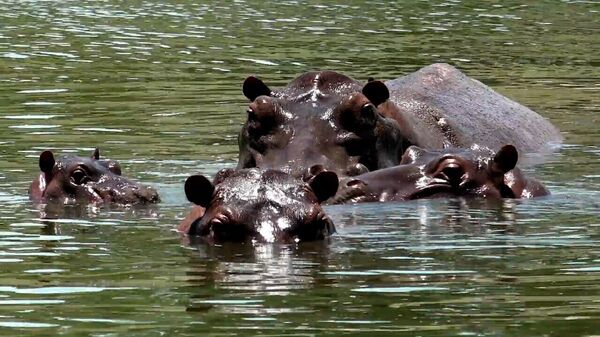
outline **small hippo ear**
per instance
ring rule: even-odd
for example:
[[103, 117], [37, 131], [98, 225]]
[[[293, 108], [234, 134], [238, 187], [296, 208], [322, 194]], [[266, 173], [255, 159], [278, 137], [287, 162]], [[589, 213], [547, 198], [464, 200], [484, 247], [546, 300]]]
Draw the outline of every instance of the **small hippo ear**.
[[356, 163], [356, 164], [346, 167], [346, 172], [345, 170], [346, 175], [351, 176], [349, 177], [356, 176], [369, 172], [369, 170], [365, 165], [360, 163]]
[[243, 93], [250, 101], [254, 101], [258, 97], [264, 95], [271, 96], [272, 92], [266, 84], [261, 80], [254, 76], [250, 76], [243, 82]]
[[493, 161], [494, 163], [494, 167], [504, 173], [505, 173], [511, 170], [516, 166], [518, 159], [518, 153], [516, 149], [513, 145], [505, 145], [498, 151], [494, 157]]
[[390, 94], [388, 89], [386, 85], [382, 82], [377, 80], [372, 80], [374, 81], [370, 81], [363, 87], [362, 92], [375, 106], [379, 106], [382, 103], [389, 99]]
[[186, 179], [184, 187], [186, 196], [189, 201], [194, 203], [203, 207], [207, 207], [211, 201], [214, 190], [214, 186], [207, 178], [202, 175], [192, 175]]
[[122, 175], [122, 172], [120, 164], [116, 161], [112, 160], [109, 160], [106, 162], [108, 170], [117, 175]]
[[411, 164], [415, 162], [418, 158], [422, 157], [425, 150], [417, 146], [413, 145], [412, 145], [405, 151], [401, 158], [400, 165]]
[[95, 148], [91, 156], [91, 158], [95, 160], [99, 160], [100, 157], [99, 148]]
[[48, 150], [46, 150], [40, 154], [39, 161], [39, 166], [41, 171], [47, 174], [53, 173], [52, 172], [53, 168], [55, 164], [55, 159], [52, 152]]
[[316, 175], [309, 181], [309, 185], [317, 197], [319, 203], [323, 202], [336, 194], [339, 184], [339, 180], [337, 174], [331, 171], [321, 171]]

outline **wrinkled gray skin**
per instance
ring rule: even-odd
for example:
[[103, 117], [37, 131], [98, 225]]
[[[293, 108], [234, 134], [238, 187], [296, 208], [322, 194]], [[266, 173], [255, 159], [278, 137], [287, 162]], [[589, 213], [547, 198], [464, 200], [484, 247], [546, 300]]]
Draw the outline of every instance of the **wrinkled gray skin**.
[[535, 179], [525, 177], [519, 169], [515, 167], [518, 160], [518, 153], [513, 145], [505, 145], [496, 153], [484, 147], [474, 146], [470, 149], [462, 149], [426, 150], [412, 145], [405, 153], [400, 165], [349, 178], [343, 183], [335, 197], [329, 203], [342, 203], [400, 201], [427, 198], [454, 197], [501, 198], [527, 198], [548, 195], [549, 191]]
[[467, 148], [476, 144], [498, 151], [504, 144], [513, 144], [523, 153], [544, 153], [563, 140], [561, 134], [550, 122], [528, 108], [501, 95], [482, 83], [467, 76], [455, 68], [447, 64], [433, 64], [407, 76], [384, 82], [390, 93], [389, 100], [377, 106], [378, 110], [384, 115], [397, 121], [407, 142], [428, 149], [439, 149], [449, 147]]
[[272, 91], [260, 80], [254, 77], [246, 78], [242, 91], [251, 102], [247, 111], [247, 120], [242, 129], [239, 138], [239, 157], [238, 168], [258, 167], [279, 169], [297, 176], [310, 167], [318, 164], [341, 175], [352, 175], [397, 164], [403, 145], [396, 121], [380, 116], [375, 106], [386, 99], [377, 95], [378, 91], [372, 89], [379, 85], [384, 86], [381, 82], [362, 84], [346, 76], [330, 71], [305, 73], [294, 80], [286, 87], [280, 90]]
[[189, 216], [180, 224], [179, 230], [193, 236], [200, 236], [210, 242], [224, 242], [228, 241], [241, 242], [250, 240], [260, 242], [286, 242], [307, 241], [324, 239], [335, 232], [335, 227], [320, 205], [321, 202], [334, 195], [338, 186], [338, 178], [334, 172], [318, 172], [308, 183], [278, 170], [252, 168], [237, 170], [222, 170], [212, 183], [202, 175], [189, 176], [185, 184], [185, 192], [189, 200], [196, 204]]
[[63, 204], [78, 204], [89, 203], [98, 204], [109, 203], [123, 205], [129, 205], [145, 203], [156, 203], [160, 201], [157, 191], [151, 187], [146, 186], [121, 176], [121, 168], [117, 161], [101, 159], [97, 148], [90, 157], [82, 157], [70, 155], [62, 156], [56, 159], [51, 151], [43, 151], [39, 158], [40, 174], [32, 183], [29, 190], [29, 198], [35, 202], [47, 202]]

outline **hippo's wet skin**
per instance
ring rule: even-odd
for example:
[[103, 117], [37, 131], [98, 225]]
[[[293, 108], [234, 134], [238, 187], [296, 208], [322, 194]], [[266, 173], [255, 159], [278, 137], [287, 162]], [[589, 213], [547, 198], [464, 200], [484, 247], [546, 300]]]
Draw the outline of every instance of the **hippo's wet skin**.
[[90, 157], [82, 157], [70, 155], [60, 157], [56, 159], [51, 151], [45, 151], [40, 154], [39, 160], [40, 174], [32, 183], [29, 190], [29, 198], [35, 202], [48, 202], [64, 204], [93, 203], [97, 204], [106, 203], [125, 205], [144, 203], [155, 203], [160, 201], [159, 196], [155, 189], [138, 183], [121, 176], [121, 169], [119, 164], [112, 160], [101, 160], [97, 148]]
[[195, 204], [191, 214], [179, 225], [179, 230], [193, 236], [200, 236], [211, 242], [233, 241], [238, 242], [250, 240], [258, 242], [286, 242], [320, 240], [327, 237], [335, 231], [334, 225], [319, 204], [334, 195], [338, 187], [338, 177], [334, 172], [323, 171], [316, 174], [306, 183], [279, 170], [252, 168], [253, 169], [227, 170], [216, 178], [214, 184], [202, 175], [193, 175], [186, 180], [185, 189], [187, 198]]
[[305, 73], [294, 80], [286, 87], [274, 92], [255, 76], [247, 78], [243, 86], [243, 92], [251, 102], [247, 110], [247, 120], [242, 129], [239, 138], [240, 150], [238, 168], [262, 167], [280, 169], [296, 175], [316, 164], [320, 164], [326, 168], [339, 174], [355, 174], [397, 164], [403, 145], [398, 126], [394, 120], [385, 118], [377, 112], [376, 106], [384, 101], [387, 97], [380, 97], [378, 87], [384, 84], [375, 80], [364, 85], [346, 76], [330, 71]]
[[[448, 64], [433, 64], [406, 76], [386, 82], [380, 95], [389, 96], [389, 99], [378, 106], [378, 110], [384, 115], [397, 121], [401, 129], [406, 142], [427, 149], [439, 149], [449, 147], [467, 148], [476, 144], [498, 151], [504, 144], [514, 144], [522, 153], [535, 153], [546, 152], [552, 149], [551, 145], [560, 143], [563, 139], [559, 131], [550, 122], [526, 107], [501, 95], [482, 83], [469, 77]], [[384, 92], [387, 86], [389, 93]]]
[[548, 190], [537, 180], [525, 177], [519, 169], [515, 167], [519, 155], [513, 145], [505, 145], [496, 153], [484, 147], [475, 146], [470, 149], [425, 150], [412, 145], [404, 154], [400, 165], [360, 175], [349, 179], [341, 187], [335, 197], [330, 200], [331, 203], [390, 201], [397, 201], [428, 198], [461, 196], [466, 197], [501, 198], [527, 198], [548, 195]]

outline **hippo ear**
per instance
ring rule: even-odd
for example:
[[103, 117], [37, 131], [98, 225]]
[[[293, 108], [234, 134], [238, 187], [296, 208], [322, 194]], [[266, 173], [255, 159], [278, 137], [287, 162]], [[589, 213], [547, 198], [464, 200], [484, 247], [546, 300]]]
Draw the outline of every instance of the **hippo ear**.
[[95, 160], [99, 160], [100, 157], [99, 148], [95, 148], [91, 156], [91, 158]]
[[264, 95], [271, 96], [272, 92], [266, 84], [261, 80], [254, 76], [250, 76], [243, 82], [243, 93], [250, 101], [254, 101], [258, 97]]
[[413, 145], [411, 145], [404, 153], [401, 158], [400, 165], [411, 164], [415, 162], [418, 158], [422, 157], [425, 151], [425, 150], [417, 146]]
[[309, 185], [317, 197], [319, 203], [323, 202], [336, 194], [339, 184], [339, 180], [337, 174], [331, 171], [321, 171], [316, 175], [309, 181]]
[[513, 145], [505, 145], [495, 155], [493, 160], [494, 164], [494, 168], [504, 173], [505, 173], [511, 170], [516, 166], [518, 159], [518, 153], [516, 149]]
[[55, 164], [55, 159], [52, 152], [48, 150], [46, 150], [40, 154], [39, 161], [39, 166], [41, 171], [47, 174], [51, 174], [53, 170], [53, 168]]
[[386, 85], [382, 82], [377, 80], [372, 80], [374, 81], [370, 81], [363, 87], [362, 92], [375, 106], [379, 106], [382, 103], [389, 99], [390, 94], [388, 89]]
[[214, 186], [207, 178], [202, 175], [192, 175], [186, 179], [184, 187], [185, 192], [187, 199], [195, 204], [199, 205], [203, 207], [207, 207], [211, 201], [214, 190]]
[[103, 166], [105, 167], [111, 172], [117, 175], [122, 175], [122, 172], [120, 164], [116, 161], [112, 160], [99, 160], [98, 163]]

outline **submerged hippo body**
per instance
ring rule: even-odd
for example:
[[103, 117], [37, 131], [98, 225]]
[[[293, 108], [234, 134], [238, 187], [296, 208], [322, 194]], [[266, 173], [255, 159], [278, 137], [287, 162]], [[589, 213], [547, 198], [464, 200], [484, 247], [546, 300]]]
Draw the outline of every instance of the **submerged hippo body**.
[[109, 203], [127, 205], [143, 203], [158, 203], [160, 199], [155, 189], [143, 185], [121, 176], [121, 168], [117, 161], [101, 159], [97, 148], [90, 157], [82, 157], [70, 155], [62, 156], [56, 159], [51, 151], [45, 151], [40, 154], [39, 160], [40, 174], [31, 184], [29, 190], [29, 198], [35, 202], [47, 202], [65, 204], [96, 203], [94, 204]]
[[441, 150], [426, 150], [412, 145], [405, 153], [400, 165], [360, 175], [352, 178], [342, 185], [335, 197], [330, 200], [331, 203], [400, 201], [427, 198], [452, 197], [515, 198], [528, 198], [550, 194], [548, 190], [535, 179], [528, 178], [515, 166], [518, 160], [518, 153], [513, 145], [505, 145], [496, 153], [485, 147], [474, 146], [470, 149], [460, 149], [452, 148]]
[[200, 236], [210, 242], [220, 242], [231, 241], [240, 242], [250, 240], [261, 242], [285, 242], [318, 240], [330, 236], [335, 230], [334, 225], [321, 208], [320, 203], [334, 195], [338, 187], [338, 178], [334, 172], [321, 172], [313, 176], [308, 183], [278, 170], [251, 168], [253, 169], [228, 170], [216, 177], [214, 183], [201, 175], [190, 176], [186, 181], [185, 188], [186, 195], [190, 201], [196, 204], [189, 215], [180, 224], [179, 231], [195, 236]]
[[296, 175], [306, 169], [318, 164], [339, 174], [354, 174], [397, 164], [402, 143], [397, 123], [393, 120], [382, 116], [375, 107], [386, 99], [378, 96], [377, 86], [383, 86], [382, 82], [370, 82], [364, 85], [344, 75], [330, 71], [304, 73], [281, 90], [273, 91], [260, 80], [255, 77], [247, 78], [243, 86], [244, 95], [251, 101], [247, 111], [247, 120], [244, 124], [239, 137], [240, 150], [238, 168], [258, 167], [279, 169]]
[[455, 68], [447, 64], [433, 64], [407, 76], [384, 82], [389, 90], [389, 100], [378, 106], [379, 111], [388, 117], [397, 121], [402, 130], [402, 134], [408, 143], [427, 149], [439, 149], [449, 147], [467, 148], [476, 144], [498, 151], [503, 144], [514, 144], [522, 153], [534, 153], [547, 152], [551, 145], [562, 142], [562, 137], [557, 129], [548, 121], [530, 109], [501, 95], [482, 83], [467, 76]]

